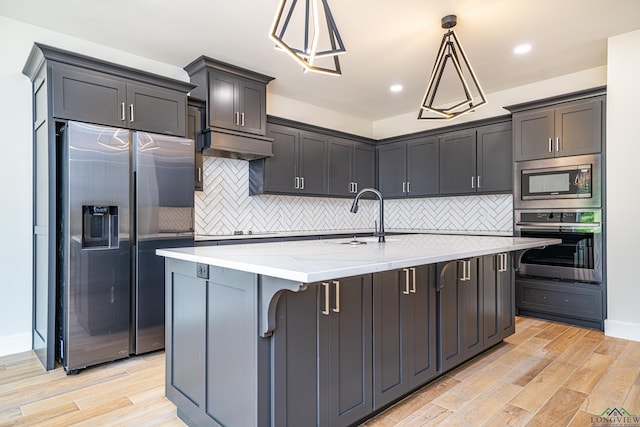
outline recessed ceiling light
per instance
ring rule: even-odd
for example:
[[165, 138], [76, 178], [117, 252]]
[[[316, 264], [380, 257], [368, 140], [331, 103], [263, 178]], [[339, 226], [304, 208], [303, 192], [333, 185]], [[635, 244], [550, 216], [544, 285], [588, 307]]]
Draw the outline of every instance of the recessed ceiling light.
[[532, 50], [532, 45], [530, 44], [521, 44], [523, 45], [516, 46], [514, 49], [514, 53], [520, 55], [527, 53]]
[[390, 87], [390, 91], [393, 92], [399, 92], [403, 90], [403, 86], [399, 84], [395, 84], [391, 86]]

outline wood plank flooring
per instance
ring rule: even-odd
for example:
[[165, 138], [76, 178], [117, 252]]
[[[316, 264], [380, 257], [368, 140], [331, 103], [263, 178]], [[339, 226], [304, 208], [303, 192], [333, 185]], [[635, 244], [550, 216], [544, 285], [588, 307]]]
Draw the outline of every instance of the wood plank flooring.
[[[535, 319], [518, 317], [516, 327], [516, 333], [494, 348], [429, 384], [365, 423], [363, 427], [408, 426], [592, 426], [599, 415], [608, 408], [624, 408], [628, 413], [640, 416], [640, 343], [607, 337], [598, 331]], [[177, 417], [175, 406], [164, 397], [164, 352], [157, 352], [87, 369], [75, 376], [67, 376], [61, 367], [45, 373], [32, 351], [0, 358], [0, 426], [24, 425], [33, 426], [185, 426]]]

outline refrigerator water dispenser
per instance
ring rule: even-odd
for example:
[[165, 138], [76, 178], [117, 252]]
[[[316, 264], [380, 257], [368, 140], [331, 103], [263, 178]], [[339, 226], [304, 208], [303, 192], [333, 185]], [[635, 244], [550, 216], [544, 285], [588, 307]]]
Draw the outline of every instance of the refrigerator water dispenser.
[[87, 205], [83, 205], [83, 222], [82, 245], [82, 249], [105, 249], [118, 248], [119, 243], [118, 220], [118, 206]]

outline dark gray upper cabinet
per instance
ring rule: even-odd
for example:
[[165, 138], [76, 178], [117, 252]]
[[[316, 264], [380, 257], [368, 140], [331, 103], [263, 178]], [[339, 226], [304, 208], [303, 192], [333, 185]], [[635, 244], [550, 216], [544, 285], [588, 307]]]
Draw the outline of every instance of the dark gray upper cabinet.
[[279, 300], [276, 314], [278, 325], [272, 336], [273, 359], [274, 425], [283, 426], [317, 426], [350, 425], [372, 413], [371, 295], [371, 274], [309, 285], [306, 290], [296, 293], [286, 292]]
[[268, 136], [273, 139], [273, 149], [274, 157], [267, 159], [262, 159], [250, 162], [250, 192], [253, 194], [270, 193], [292, 193], [297, 190], [295, 186], [298, 168], [298, 154], [300, 138], [297, 130], [282, 126], [273, 124], [268, 124]]
[[406, 142], [399, 142], [380, 146], [378, 150], [379, 162], [378, 174], [379, 188], [383, 196], [392, 198], [403, 197], [419, 197], [438, 194], [438, 172], [439, 168], [438, 157], [439, 144], [436, 137], [422, 137]]
[[460, 194], [476, 192], [476, 130], [474, 129], [444, 135], [440, 137], [440, 194]]
[[265, 137], [267, 130], [266, 101], [266, 85], [274, 78], [204, 56], [201, 56], [184, 67], [189, 75], [191, 80], [197, 87], [191, 92], [191, 96], [207, 100], [208, 120], [206, 124], [214, 130], [220, 130], [260, 136]]
[[53, 117], [127, 128], [171, 135], [182, 136], [186, 134], [186, 89], [182, 91], [122, 78], [115, 75], [68, 65], [52, 64], [52, 91]]
[[119, 127], [126, 126], [126, 107], [127, 93], [125, 81], [115, 79], [105, 74], [62, 65], [52, 68], [52, 93], [53, 113], [54, 117]]
[[339, 138], [329, 137], [327, 146], [328, 154], [327, 158], [328, 160], [328, 190], [330, 194], [338, 196], [350, 196], [353, 192], [353, 187], [352, 172], [354, 161], [353, 142]]
[[400, 142], [379, 146], [378, 149], [378, 188], [384, 197], [389, 198], [406, 197], [407, 166], [406, 153], [407, 152], [406, 143]]
[[377, 273], [373, 274], [373, 334], [374, 364], [374, 410], [384, 406], [434, 378], [438, 373], [436, 369], [436, 313], [435, 270], [433, 265]]
[[512, 253], [502, 253], [498, 254], [482, 256], [483, 309], [483, 332], [484, 348], [488, 348], [500, 342], [505, 338], [515, 332], [515, 299], [514, 274], [512, 258]]
[[513, 165], [511, 123], [500, 123], [447, 134], [440, 137], [440, 194], [464, 194], [506, 192], [512, 191], [512, 171]]
[[334, 137], [329, 137], [327, 146], [328, 152], [327, 177], [328, 175], [328, 195], [333, 196], [338, 196], [351, 197], [361, 189], [375, 187], [375, 147], [371, 145], [352, 141], [344, 138]]
[[602, 151], [604, 96], [596, 96], [556, 104], [534, 109], [523, 109], [519, 106], [514, 107], [513, 122], [514, 155], [515, 161], [529, 160], [594, 153], [598, 153]]
[[327, 174], [326, 170], [327, 164], [327, 140], [326, 136], [308, 132], [300, 131], [300, 142], [298, 146], [298, 168], [296, 177], [293, 182], [296, 190], [302, 194], [319, 195], [323, 195], [327, 193]]
[[326, 136], [275, 124], [268, 124], [268, 137], [273, 138], [273, 148], [274, 156], [270, 158], [250, 161], [250, 194], [272, 193], [277, 194], [294, 194], [325, 195], [327, 191], [327, 176], [326, 172], [327, 158], [327, 143]]
[[251, 133], [264, 136], [266, 132], [266, 84], [235, 76], [218, 70], [210, 70], [208, 74], [209, 82], [209, 126]]
[[206, 109], [204, 101], [189, 99], [187, 109], [187, 137], [195, 141], [195, 190], [200, 191], [204, 190], [203, 163], [204, 159], [202, 154], [203, 134], [202, 132], [204, 128], [205, 116]]
[[267, 124], [267, 137], [273, 139], [273, 157], [250, 161], [250, 194], [255, 195], [264, 193], [340, 197], [353, 197], [358, 189], [375, 186], [375, 145], [358, 141], [357, 137], [349, 140], [348, 135], [294, 122], [285, 119], [269, 118], [274, 121]]
[[407, 195], [412, 197], [419, 196], [437, 195], [439, 187], [439, 164], [438, 160], [439, 154], [439, 144], [437, 138], [433, 137], [429, 138], [421, 138], [407, 143], [407, 171], [408, 177], [406, 187]]
[[376, 170], [375, 166], [376, 157], [375, 146], [369, 144], [354, 142], [353, 145], [353, 157], [354, 157], [351, 178], [354, 185], [354, 191], [357, 192], [364, 188], [376, 188]]
[[513, 189], [513, 176], [512, 129], [511, 122], [485, 126], [477, 128], [476, 160], [477, 159], [476, 169], [477, 179], [476, 186], [477, 192], [511, 192]]

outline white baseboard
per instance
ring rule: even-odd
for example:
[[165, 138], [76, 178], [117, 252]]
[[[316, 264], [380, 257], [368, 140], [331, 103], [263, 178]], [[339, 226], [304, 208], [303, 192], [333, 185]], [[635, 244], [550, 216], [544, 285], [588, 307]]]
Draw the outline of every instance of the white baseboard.
[[617, 321], [606, 319], [605, 322], [605, 335], [618, 338], [621, 338], [634, 341], [640, 341], [640, 324], [627, 322]]
[[28, 351], [32, 349], [32, 338], [31, 333], [20, 334], [0, 337], [0, 356], [4, 356], [17, 353]]

